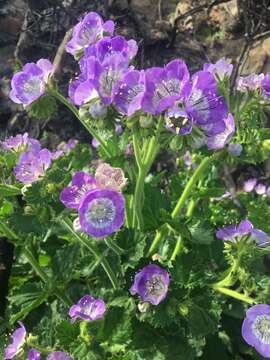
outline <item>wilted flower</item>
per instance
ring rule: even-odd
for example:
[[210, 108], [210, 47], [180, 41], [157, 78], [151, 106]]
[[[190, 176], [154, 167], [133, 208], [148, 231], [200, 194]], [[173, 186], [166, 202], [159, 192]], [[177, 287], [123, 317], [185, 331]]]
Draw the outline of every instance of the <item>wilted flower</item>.
[[97, 187], [101, 189], [107, 189], [116, 191], [120, 191], [125, 187], [127, 183], [127, 179], [124, 174], [123, 170], [120, 168], [111, 167], [109, 164], [105, 163], [101, 163], [97, 168], [95, 174], [95, 179], [97, 183]]
[[140, 71], [136, 70], [131, 70], [126, 73], [123, 77], [117, 84], [115, 88], [114, 97], [114, 102], [118, 110], [124, 114], [128, 116], [132, 116], [135, 112], [141, 109], [142, 101], [144, 95], [145, 87], [145, 74], [143, 70]]
[[168, 272], [155, 264], [151, 264], [146, 266], [135, 275], [134, 282], [129, 292], [133, 295], [137, 294], [140, 296], [141, 300], [145, 302], [149, 302], [154, 305], [158, 305], [160, 302], [166, 298], [168, 290], [170, 280]]
[[249, 235], [250, 238], [255, 241], [258, 246], [261, 247], [267, 246], [270, 242], [269, 236], [263, 231], [259, 229], [254, 229], [253, 225], [250, 221], [246, 220], [242, 220], [239, 225], [233, 225], [227, 226], [222, 229], [220, 229], [216, 232], [216, 236], [217, 238], [222, 240], [235, 242], [236, 240], [245, 236]]
[[270, 305], [264, 304], [260, 304], [250, 307], [246, 313], [246, 317], [242, 325], [242, 335], [245, 341], [251, 346], [255, 348], [258, 353], [264, 357], [269, 358], [270, 356]]
[[186, 96], [190, 87], [189, 82], [189, 71], [183, 60], [173, 60], [167, 64], [164, 68], [155, 67], [145, 70], [145, 93], [142, 102], [142, 106], [143, 110], [152, 114], [156, 115], [165, 110], [173, 106], [176, 101], [181, 99]]
[[95, 12], [91, 12], [86, 14], [82, 20], [74, 27], [71, 40], [67, 43], [66, 47], [66, 51], [76, 57], [77, 57], [82, 50], [92, 44], [96, 42], [100, 39], [107, 34], [112, 35], [114, 31], [114, 22], [109, 20], [104, 23], [103, 19]]
[[255, 187], [255, 191], [258, 195], [262, 195], [266, 193], [266, 186], [264, 184], [260, 183], [258, 183]]
[[237, 157], [240, 156], [241, 153], [243, 149], [243, 146], [241, 144], [237, 143], [231, 143], [230, 145], [229, 143], [228, 149], [228, 153], [233, 156]]
[[39, 178], [44, 176], [46, 171], [51, 165], [52, 155], [50, 151], [46, 149], [42, 149], [41, 151], [35, 152], [28, 151], [21, 154], [18, 165], [14, 167], [14, 172], [17, 180], [25, 184], [30, 184], [38, 180]]
[[69, 355], [64, 352], [59, 351], [53, 352], [52, 353], [48, 355], [47, 360], [72, 360], [74, 359], [69, 356]]
[[77, 318], [81, 318], [83, 320], [91, 321], [96, 320], [102, 318], [106, 310], [105, 302], [101, 299], [96, 299], [90, 295], [85, 295], [80, 299], [78, 303], [72, 306], [69, 311], [69, 315], [72, 319], [72, 322], [75, 322]]
[[15, 357], [18, 354], [25, 342], [26, 336], [26, 330], [22, 322], [19, 322], [20, 326], [20, 327], [13, 332], [12, 337], [12, 343], [5, 348], [4, 353], [4, 359], [11, 359]]
[[262, 83], [262, 82], [264, 79], [264, 74], [258, 74], [260, 75], [255, 74], [251, 74], [251, 75], [243, 77], [239, 77], [236, 82], [236, 86], [237, 90], [241, 92], [245, 92], [249, 90], [255, 90], [261, 87]]
[[119, 230], [124, 222], [125, 204], [125, 200], [122, 194], [116, 191], [101, 189], [96, 189], [91, 191], [90, 191], [82, 198], [79, 209], [79, 217], [82, 230], [89, 234], [90, 236], [98, 238], [107, 236]]
[[212, 135], [209, 136], [207, 140], [207, 145], [209, 149], [214, 149], [214, 150], [223, 148], [228, 142], [231, 139], [235, 132], [235, 125], [233, 116], [231, 114], [227, 114], [229, 115], [223, 119], [222, 122], [223, 122], [225, 127], [224, 130], [216, 134]]
[[255, 178], [252, 178], [248, 179], [248, 180], [244, 182], [243, 189], [245, 192], [249, 192], [253, 191], [257, 183], [257, 179]]
[[29, 353], [28, 351], [28, 356], [27, 360], [41, 360], [41, 353], [35, 349], [30, 349]]
[[19, 134], [14, 137], [13, 136], [6, 139], [5, 141], [1, 141], [0, 144], [1, 147], [7, 150], [14, 150], [15, 152], [30, 151], [39, 151], [41, 148], [40, 142], [37, 140], [28, 136], [28, 132], [23, 134]]
[[45, 59], [41, 59], [36, 63], [29, 63], [23, 66], [22, 71], [18, 72], [14, 75], [12, 79], [11, 84], [12, 89], [9, 95], [11, 100], [19, 104], [29, 105], [40, 97], [45, 93], [45, 87], [49, 74], [53, 71], [53, 66], [49, 60]]
[[215, 63], [216, 64], [208, 63], [204, 64], [203, 70], [206, 71], [207, 71], [216, 76], [221, 80], [223, 80], [227, 75], [228, 79], [231, 75], [233, 70], [233, 66], [230, 62], [230, 61], [224, 58], [223, 58], [219, 60]]
[[88, 191], [93, 189], [96, 188], [96, 183], [95, 179], [88, 174], [84, 172], [77, 172], [73, 175], [72, 180], [72, 185], [65, 188], [64, 188], [60, 195], [60, 199], [61, 201], [67, 208], [71, 208], [78, 209], [80, 205], [80, 203], [82, 199]]
[[57, 159], [65, 154], [69, 154], [71, 150], [72, 150], [77, 146], [78, 142], [79, 141], [75, 139], [71, 139], [66, 143], [64, 142], [59, 144], [56, 151], [52, 153], [52, 159]]

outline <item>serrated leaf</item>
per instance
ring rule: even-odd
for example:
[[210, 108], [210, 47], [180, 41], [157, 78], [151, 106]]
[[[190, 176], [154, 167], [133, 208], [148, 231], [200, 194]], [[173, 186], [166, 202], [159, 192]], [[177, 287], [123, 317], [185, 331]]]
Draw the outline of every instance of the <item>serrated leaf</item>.
[[46, 94], [41, 97], [35, 101], [29, 106], [28, 105], [27, 110], [31, 116], [35, 117], [39, 119], [47, 119], [51, 117], [57, 110], [57, 106], [56, 102], [54, 98], [48, 94]]
[[11, 185], [4, 184], [0, 184], [0, 196], [6, 197], [20, 195], [21, 193], [21, 189], [15, 186]]
[[189, 229], [192, 236], [192, 241], [199, 244], [208, 245], [214, 241], [214, 237], [212, 228], [210, 226], [206, 227], [205, 224], [200, 221], [190, 227]]

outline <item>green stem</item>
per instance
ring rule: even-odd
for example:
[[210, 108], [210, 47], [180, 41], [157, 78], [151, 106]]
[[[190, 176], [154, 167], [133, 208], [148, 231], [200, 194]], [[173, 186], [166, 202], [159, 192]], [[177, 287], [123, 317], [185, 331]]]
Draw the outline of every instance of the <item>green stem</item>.
[[216, 158], [218, 153], [217, 154], [204, 158], [203, 160], [189, 180], [185, 187], [183, 192], [180, 197], [171, 215], [173, 219], [177, 219], [176, 218], [180, 213], [180, 212], [191, 193], [198, 180], [203, 176], [205, 171]]
[[156, 233], [156, 234], [148, 251], [147, 256], [151, 256], [154, 252], [158, 246], [161, 240], [167, 232], [167, 224], [164, 224]]
[[114, 239], [109, 238], [105, 238], [104, 241], [105, 243], [108, 247], [109, 248], [116, 254], [119, 256], [121, 256], [125, 251], [115, 243]]
[[173, 261], [174, 261], [182, 249], [183, 249], [184, 245], [183, 240], [181, 236], [180, 235], [177, 239], [175, 247], [172, 255], [170, 260]]
[[118, 286], [118, 281], [116, 277], [107, 260], [103, 258], [101, 261], [100, 258], [101, 258], [87, 238], [85, 238], [79, 234], [74, 231], [72, 223], [69, 219], [61, 218], [59, 221], [65, 229], [77, 239], [79, 243], [80, 243], [84, 246], [94, 255], [97, 260], [100, 260], [100, 263], [108, 277], [114, 289], [116, 289], [120, 286]]
[[241, 301], [243, 301], [247, 303], [253, 305], [251, 304], [256, 304], [256, 301], [253, 299], [237, 292], [233, 290], [226, 288], [217, 286], [213, 286], [213, 289], [216, 290], [221, 293], [229, 296]]
[[90, 126], [88, 122], [84, 121], [79, 115], [78, 109], [63, 96], [57, 91], [51, 89], [50, 88], [49, 93], [53, 96], [68, 108], [76, 117], [91, 135], [99, 142], [101, 147], [108, 158], [112, 157], [111, 156], [111, 153], [107, 147], [106, 143], [100, 135]]

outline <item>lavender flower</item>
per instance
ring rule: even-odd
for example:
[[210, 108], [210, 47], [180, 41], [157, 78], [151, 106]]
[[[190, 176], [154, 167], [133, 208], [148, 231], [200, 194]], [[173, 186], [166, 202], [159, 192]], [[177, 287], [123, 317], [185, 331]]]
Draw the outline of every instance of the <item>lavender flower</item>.
[[244, 182], [243, 189], [245, 192], [249, 192], [253, 191], [257, 183], [257, 179], [255, 178], [252, 178], [248, 179], [248, 180]]
[[104, 23], [103, 19], [95, 12], [91, 12], [86, 14], [82, 20], [74, 27], [71, 40], [67, 43], [66, 47], [66, 51], [71, 54], [75, 57], [78, 57], [79, 53], [83, 51], [83, 49], [88, 47], [90, 44], [94, 44], [106, 34], [112, 35], [114, 31], [114, 22], [109, 20]]
[[269, 185], [266, 191], [266, 194], [269, 198], [270, 196], [270, 187]]
[[72, 322], [75, 322], [77, 318], [81, 318], [82, 320], [91, 321], [96, 320], [102, 318], [106, 310], [105, 302], [101, 299], [96, 299], [90, 295], [85, 295], [80, 299], [78, 303], [72, 306], [69, 311], [69, 315], [72, 319]]
[[259, 229], [253, 229], [251, 233], [251, 237], [256, 243], [259, 247], [265, 247], [269, 245], [270, 243], [270, 239], [268, 235], [263, 231]]
[[61, 192], [60, 196], [60, 200], [67, 208], [71, 208], [78, 209], [80, 205], [80, 203], [82, 199], [89, 190], [92, 190], [96, 188], [96, 183], [95, 179], [86, 173], [82, 172], [77, 172], [73, 175], [72, 180], [72, 185], [67, 187]]
[[239, 237], [250, 234], [253, 229], [253, 226], [251, 222], [247, 220], [242, 220], [239, 225], [233, 225], [227, 226], [222, 229], [219, 229], [216, 233], [216, 237], [219, 239], [227, 241], [235, 241], [236, 238]]
[[93, 138], [91, 144], [93, 147], [97, 149], [100, 145], [99, 141], [95, 138]]
[[69, 88], [69, 97], [72, 103], [76, 105], [80, 106], [94, 99], [98, 98], [98, 93], [96, 89], [95, 84], [92, 79], [87, 79], [84, 75], [80, 75], [79, 78], [70, 83]]
[[255, 348], [258, 353], [264, 357], [269, 358], [270, 356], [270, 305], [264, 304], [259, 304], [251, 307], [246, 313], [246, 317], [243, 322], [242, 327], [242, 335], [245, 341], [251, 346]]
[[255, 191], [258, 195], [262, 195], [266, 193], [266, 186], [264, 184], [260, 183], [258, 183], [255, 187]]
[[103, 189], [107, 189], [116, 191], [120, 191], [125, 187], [127, 183], [127, 179], [124, 174], [123, 170], [120, 168], [115, 168], [106, 163], [101, 163], [97, 168], [95, 174], [95, 178], [97, 185], [98, 188]]
[[241, 92], [245, 92], [249, 90], [255, 90], [261, 87], [262, 83], [264, 79], [264, 74], [258, 74], [260, 75], [255, 74], [251, 74], [251, 75], [243, 77], [239, 77], [237, 80], [236, 84], [237, 90]]
[[52, 155], [50, 151], [46, 149], [42, 149], [41, 151], [35, 152], [28, 151], [21, 154], [18, 165], [14, 167], [14, 172], [17, 180], [25, 184], [30, 184], [38, 180], [39, 178], [44, 176], [46, 171], [51, 165]]
[[145, 94], [142, 103], [142, 107], [145, 111], [155, 115], [173, 106], [176, 101], [181, 99], [186, 96], [190, 88], [189, 81], [189, 73], [186, 64], [181, 60], [173, 60], [163, 68], [154, 67], [145, 71]]
[[79, 209], [79, 217], [82, 230], [89, 234], [90, 236], [98, 238], [107, 236], [120, 229], [124, 222], [125, 200], [122, 194], [116, 191], [100, 189], [95, 189], [86, 194], [81, 201]]
[[145, 85], [145, 75], [144, 71], [130, 70], [132, 71], [127, 72], [119, 82], [115, 88], [114, 93], [114, 102], [118, 110], [124, 114], [128, 116], [132, 116], [135, 112], [141, 109], [143, 97], [144, 97]]
[[130, 293], [133, 295], [138, 294], [142, 301], [149, 302], [154, 305], [158, 305], [160, 302], [166, 298], [169, 284], [170, 280], [168, 272], [155, 264], [151, 264], [146, 266], [135, 275], [134, 283], [130, 289]]
[[25, 342], [26, 334], [26, 330], [22, 322], [19, 322], [20, 327], [13, 332], [12, 337], [12, 343], [5, 348], [4, 353], [4, 359], [11, 359], [15, 357], [20, 351]]
[[53, 66], [49, 60], [45, 59], [41, 59], [36, 63], [29, 63], [23, 66], [22, 71], [18, 72], [14, 75], [12, 79], [11, 84], [12, 89], [9, 95], [11, 100], [16, 103], [20, 104], [29, 105], [40, 97], [45, 93], [45, 87], [49, 74], [53, 71]]
[[191, 155], [189, 151], [186, 151], [183, 157], [184, 164], [189, 167], [192, 165], [192, 159]]
[[270, 97], [270, 75], [265, 75], [261, 83], [261, 86], [263, 94], [269, 101]]
[[235, 132], [235, 125], [233, 116], [231, 114], [227, 114], [229, 115], [223, 119], [222, 122], [223, 122], [225, 126], [224, 130], [216, 134], [212, 135], [209, 136], [207, 140], [207, 145], [209, 149], [213, 149], [215, 150], [223, 148], [228, 142], [231, 139]]
[[19, 134], [14, 137], [13, 136], [9, 138], [4, 141], [0, 142], [0, 146], [5, 149], [8, 150], [14, 150], [15, 152], [30, 151], [36, 152], [40, 150], [41, 148], [40, 142], [37, 140], [28, 136], [28, 132], [23, 134]]
[[28, 356], [27, 360], [41, 360], [41, 353], [35, 349], [30, 349], [29, 353], [28, 351]]
[[228, 149], [228, 153], [233, 156], [236, 157], [240, 156], [241, 152], [242, 154], [243, 146], [241, 144], [237, 143], [231, 143], [230, 145], [229, 143]]
[[226, 76], [227, 77], [229, 78], [231, 75], [233, 70], [233, 66], [230, 62], [230, 61], [224, 58], [223, 58], [219, 60], [214, 64], [210, 63], [204, 64], [203, 70], [206, 71], [207, 71], [214, 75], [218, 77], [219, 80], [223, 80]]
[[72, 360], [74, 359], [69, 356], [69, 355], [64, 352], [59, 351], [53, 352], [47, 357], [47, 360]]

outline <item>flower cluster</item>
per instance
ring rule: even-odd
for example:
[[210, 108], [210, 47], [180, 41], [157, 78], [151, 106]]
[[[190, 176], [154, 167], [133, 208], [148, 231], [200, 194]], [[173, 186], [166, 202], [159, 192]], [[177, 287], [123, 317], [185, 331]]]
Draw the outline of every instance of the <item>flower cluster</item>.
[[242, 238], [247, 236], [251, 239], [255, 241], [258, 246], [263, 247], [268, 246], [270, 243], [270, 239], [268, 235], [263, 231], [259, 229], [254, 228], [253, 224], [248, 220], [242, 220], [239, 225], [230, 225], [218, 230], [216, 233], [216, 237], [221, 240], [230, 241], [234, 242]]
[[250, 178], [244, 182], [243, 189], [245, 192], [249, 193], [253, 191], [253, 190], [259, 195], [266, 195], [270, 197], [270, 186], [268, 186], [264, 184], [259, 182], [258, 179], [254, 178]]
[[95, 178], [84, 172], [78, 172], [73, 175], [71, 186], [66, 187], [60, 194], [60, 199], [67, 208], [78, 209], [81, 230], [96, 238], [107, 236], [120, 229], [124, 222], [125, 201], [123, 196], [120, 192], [125, 185], [127, 180], [124, 176], [122, 169], [118, 168], [113, 168], [108, 164], [100, 164], [96, 170]]

